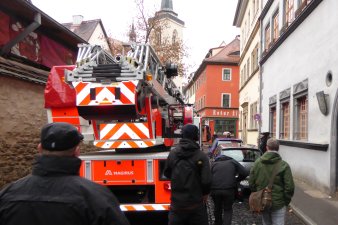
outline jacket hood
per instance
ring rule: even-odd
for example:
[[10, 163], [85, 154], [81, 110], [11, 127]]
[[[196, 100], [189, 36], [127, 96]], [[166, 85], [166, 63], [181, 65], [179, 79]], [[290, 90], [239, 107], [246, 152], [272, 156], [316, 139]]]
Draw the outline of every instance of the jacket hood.
[[281, 160], [281, 159], [280, 155], [276, 152], [266, 152], [262, 155], [261, 159], [262, 163], [267, 164], [273, 164], [280, 160]]
[[182, 138], [181, 140], [180, 138], [179, 144], [176, 148], [177, 153], [177, 157], [180, 158], [190, 158], [195, 152], [200, 150], [200, 148], [198, 144], [194, 141], [190, 139]]

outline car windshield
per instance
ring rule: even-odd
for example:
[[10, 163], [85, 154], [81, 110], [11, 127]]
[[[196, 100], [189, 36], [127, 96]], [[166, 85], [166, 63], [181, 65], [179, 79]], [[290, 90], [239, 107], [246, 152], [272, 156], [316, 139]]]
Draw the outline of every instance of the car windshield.
[[221, 151], [221, 155], [225, 155], [230, 157], [234, 159], [239, 162], [253, 162], [262, 155], [260, 153], [258, 150], [248, 149], [225, 149]]

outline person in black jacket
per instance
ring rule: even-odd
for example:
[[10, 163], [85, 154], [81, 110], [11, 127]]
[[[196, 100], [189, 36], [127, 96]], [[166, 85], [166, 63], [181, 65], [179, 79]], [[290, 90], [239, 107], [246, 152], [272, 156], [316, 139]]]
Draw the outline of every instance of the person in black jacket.
[[83, 225], [87, 224], [96, 225], [129, 225], [128, 220], [120, 209], [119, 204], [115, 196], [104, 186], [97, 184], [79, 176], [79, 169], [82, 161], [78, 158], [80, 151], [79, 145], [83, 138], [82, 134], [73, 126], [67, 123], [52, 123], [44, 126], [41, 131], [41, 142], [38, 146], [39, 154], [36, 159], [33, 167], [32, 174], [20, 179], [5, 187], [0, 193], [0, 225], [16, 225], [20, 224], [49, 225]]
[[[211, 192], [211, 196], [214, 203], [214, 207], [215, 225], [231, 225], [233, 211], [232, 208], [235, 198], [235, 192], [237, 187], [237, 183], [246, 178], [249, 172], [238, 162], [232, 158], [226, 155], [222, 155], [217, 157], [211, 166], [212, 179]], [[223, 213], [223, 218], [221, 217]]]
[[195, 125], [187, 124], [182, 127], [182, 138], [176, 148], [171, 151], [168, 156], [164, 172], [165, 176], [171, 179], [171, 203], [169, 215], [169, 225], [208, 225], [208, 220], [207, 211], [205, 205], [208, 195], [210, 191], [211, 179], [209, 160], [206, 154], [202, 152], [199, 146], [196, 142], [199, 138], [199, 130]]

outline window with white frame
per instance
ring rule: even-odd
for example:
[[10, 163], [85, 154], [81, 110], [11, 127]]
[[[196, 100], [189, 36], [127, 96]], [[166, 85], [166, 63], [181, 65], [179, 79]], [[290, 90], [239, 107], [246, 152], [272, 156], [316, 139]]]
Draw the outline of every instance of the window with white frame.
[[288, 99], [287, 101], [285, 101], [281, 102], [280, 111], [280, 131], [279, 138], [288, 140], [290, 137], [290, 103]]
[[285, 22], [288, 27], [294, 19], [294, 0], [285, 0], [284, 4], [285, 8]]
[[257, 123], [255, 119], [255, 117], [257, 113], [257, 102], [253, 103], [250, 106], [250, 125], [251, 129], [257, 129], [258, 127], [257, 128]]
[[276, 41], [278, 39], [279, 35], [279, 11], [277, 10], [274, 15], [273, 18], [273, 41]]
[[230, 104], [231, 96], [230, 94], [222, 94], [222, 107], [225, 108], [230, 108]]
[[308, 134], [308, 100], [307, 95], [305, 95], [295, 99], [295, 122], [294, 139], [297, 140], [307, 140]]
[[225, 81], [229, 81], [231, 80], [232, 70], [229, 68], [223, 68], [222, 75], [222, 80]]
[[247, 76], [249, 80], [250, 74], [250, 56], [247, 60]]
[[307, 91], [308, 86], [308, 82], [309, 81], [305, 80], [295, 85], [294, 86], [294, 131], [293, 129], [294, 135], [294, 139], [297, 140], [307, 140], [308, 138], [308, 89]]
[[270, 97], [269, 100], [269, 131], [271, 135], [271, 137], [276, 137], [276, 120], [277, 122], [276, 113], [277, 115], [276, 106], [276, 100], [277, 98], [275, 94], [274, 96]]

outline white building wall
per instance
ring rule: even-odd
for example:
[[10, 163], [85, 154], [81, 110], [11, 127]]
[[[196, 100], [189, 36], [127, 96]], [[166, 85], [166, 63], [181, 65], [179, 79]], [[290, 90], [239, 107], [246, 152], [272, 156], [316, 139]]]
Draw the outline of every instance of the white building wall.
[[[252, 129], [250, 121], [251, 121], [251, 116], [250, 108], [251, 104], [257, 102], [257, 112], [259, 112], [259, 71], [256, 71], [253, 75], [252, 64], [253, 60], [252, 57], [252, 53], [256, 45], [260, 43], [260, 31], [257, 32], [254, 37], [250, 41], [250, 37], [254, 31], [256, 25], [262, 8], [261, 4], [261, 0], [258, 0], [254, 6], [253, 1], [248, 1], [246, 7], [242, 20], [240, 28], [241, 36], [241, 51], [240, 74], [240, 78], [242, 79], [240, 82], [240, 88], [243, 87], [239, 94], [239, 103], [241, 106], [244, 102], [248, 102], [248, 111], [246, 123], [246, 130]], [[246, 143], [248, 144], [257, 145], [258, 131], [254, 132], [250, 131], [246, 131]], [[244, 133], [243, 126], [244, 122], [243, 119], [244, 118], [240, 117], [241, 125], [240, 129], [242, 130], [239, 134], [243, 140]], [[242, 116], [243, 109], [244, 108], [240, 107], [240, 115]], [[244, 7], [246, 3], [244, 0], [242, 3], [242, 7]], [[247, 74], [247, 67], [249, 66], [249, 74]], [[244, 85], [244, 84], [248, 79], [249, 81]], [[249, 58], [249, 64], [247, 63]], [[259, 126], [257, 123], [257, 129]]]
[[108, 51], [110, 51], [108, 44], [103, 31], [101, 26], [99, 24], [95, 29], [92, 35], [88, 41], [91, 44], [95, 45], [99, 45], [104, 49]]
[[[337, 52], [338, 46], [338, 14], [335, 12], [338, 7], [338, 1], [334, 0], [326, 0], [321, 2], [318, 6], [282, 44], [267, 60], [263, 65], [262, 114], [262, 129], [269, 130], [269, 97], [277, 94], [277, 128], [276, 130], [278, 139], [279, 127], [279, 114], [280, 108], [278, 96], [280, 92], [291, 87], [290, 117], [291, 139], [292, 141], [293, 121], [293, 85], [302, 81], [308, 79], [308, 143], [330, 144], [332, 110], [334, 99], [338, 86], [338, 56]], [[291, 166], [298, 176], [305, 179], [314, 185], [324, 190], [328, 190], [330, 186], [331, 166], [330, 161], [330, 151], [338, 151], [335, 149], [330, 149], [326, 152], [282, 146], [281, 153], [285, 160], [290, 162]], [[329, 115], [325, 116], [320, 112], [316, 96], [318, 91], [323, 91], [329, 95]], [[333, 77], [331, 86], [326, 86], [326, 75], [331, 70]], [[271, 7], [270, 11], [274, 9]]]

